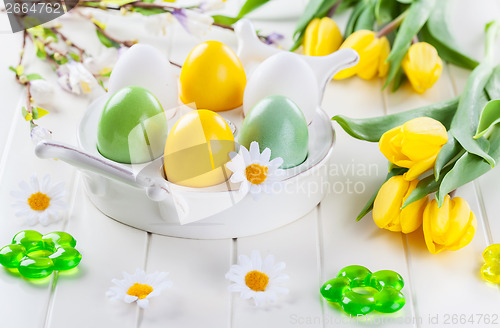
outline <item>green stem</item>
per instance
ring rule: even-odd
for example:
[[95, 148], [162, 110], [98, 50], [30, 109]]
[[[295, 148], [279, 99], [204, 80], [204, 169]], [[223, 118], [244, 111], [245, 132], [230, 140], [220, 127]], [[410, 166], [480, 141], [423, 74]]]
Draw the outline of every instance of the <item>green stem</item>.
[[494, 59], [494, 53], [495, 47], [494, 47], [496, 39], [497, 36], [500, 30], [500, 21], [497, 20], [489, 22], [486, 26], [486, 30], [485, 51], [485, 62], [492, 63]]
[[376, 35], [377, 39], [383, 36], [388, 34], [400, 26], [406, 16], [408, 12], [408, 9], [407, 9], [392, 21], [382, 28]]

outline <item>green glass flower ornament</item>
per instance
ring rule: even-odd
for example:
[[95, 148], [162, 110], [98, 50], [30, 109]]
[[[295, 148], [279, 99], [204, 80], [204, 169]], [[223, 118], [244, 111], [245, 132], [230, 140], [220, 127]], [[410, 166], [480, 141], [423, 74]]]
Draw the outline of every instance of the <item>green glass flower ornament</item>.
[[343, 268], [338, 274], [336, 278], [327, 281], [320, 289], [321, 294], [327, 301], [331, 302], [338, 303], [345, 312], [352, 315], [364, 315], [374, 310], [384, 313], [392, 313], [398, 311], [404, 306], [405, 302], [404, 295], [399, 291], [404, 287], [404, 282], [401, 276], [396, 272], [389, 270], [382, 270], [373, 273], [365, 267], [357, 265], [352, 265]]
[[81, 254], [75, 249], [76, 241], [71, 235], [65, 232], [53, 232], [43, 235], [36, 231], [32, 230], [25, 230], [16, 234], [13, 238], [11, 244], [0, 249], [0, 264], [9, 269], [17, 269], [22, 276], [29, 279], [39, 279], [47, 277], [54, 271], [65, 271], [75, 268], [81, 261]]

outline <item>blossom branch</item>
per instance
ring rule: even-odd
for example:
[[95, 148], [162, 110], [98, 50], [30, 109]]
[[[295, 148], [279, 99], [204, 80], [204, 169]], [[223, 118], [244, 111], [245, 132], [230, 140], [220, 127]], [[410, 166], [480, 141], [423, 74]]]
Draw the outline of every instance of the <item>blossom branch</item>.
[[57, 28], [55, 27], [50, 27], [51, 31], [58, 35], [66, 44], [67, 45], [76, 49], [80, 52], [79, 53], [80, 62], [83, 62], [83, 55], [86, 54], [86, 51], [82, 48], [77, 45], [73, 42]]

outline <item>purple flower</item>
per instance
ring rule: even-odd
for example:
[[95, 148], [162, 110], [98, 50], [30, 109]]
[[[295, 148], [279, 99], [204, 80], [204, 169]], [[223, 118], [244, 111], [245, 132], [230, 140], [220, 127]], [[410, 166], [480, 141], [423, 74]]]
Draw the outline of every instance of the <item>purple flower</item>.
[[272, 33], [263, 39], [264, 42], [269, 45], [278, 45], [283, 39], [284, 41], [284, 37], [282, 34], [276, 33]]
[[207, 31], [214, 21], [212, 17], [206, 14], [194, 11], [195, 10], [188, 10], [181, 8], [179, 9], [174, 9], [172, 14], [178, 21], [185, 30], [189, 33], [198, 37], [202, 37]]

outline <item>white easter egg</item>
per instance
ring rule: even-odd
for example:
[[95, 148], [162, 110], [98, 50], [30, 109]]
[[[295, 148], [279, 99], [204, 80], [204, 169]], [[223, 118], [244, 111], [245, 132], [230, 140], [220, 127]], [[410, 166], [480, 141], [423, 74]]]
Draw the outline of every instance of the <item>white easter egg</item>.
[[245, 91], [243, 101], [243, 107], [245, 115], [259, 102], [265, 97], [275, 95], [280, 95], [285, 96], [293, 100], [302, 111], [308, 124], [312, 121], [316, 108], [319, 107], [320, 95], [317, 79], [309, 65], [302, 59], [298, 55], [287, 52], [282, 52], [268, 58], [257, 67], [248, 81]]
[[152, 46], [144, 44], [135, 44], [124, 54], [118, 60], [111, 74], [109, 81], [109, 94], [113, 94], [123, 88], [129, 86], [137, 86], [145, 88], [152, 93], [158, 99], [164, 110], [167, 110], [178, 106], [178, 91], [177, 80], [172, 67], [165, 55]]

